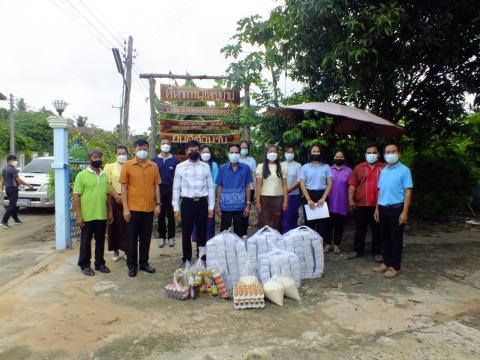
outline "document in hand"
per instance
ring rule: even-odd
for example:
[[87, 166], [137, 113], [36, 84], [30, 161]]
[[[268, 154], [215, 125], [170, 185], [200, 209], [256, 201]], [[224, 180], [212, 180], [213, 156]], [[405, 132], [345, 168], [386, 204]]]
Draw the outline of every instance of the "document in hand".
[[318, 219], [327, 218], [329, 217], [329, 212], [327, 203], [325, 202], [322, 207], [317, 206], [315, 209], [311, 209], [309, 205], [307, 204], [304, 205], [305, 209], [306, 215], [307, 220], [314, 220]]

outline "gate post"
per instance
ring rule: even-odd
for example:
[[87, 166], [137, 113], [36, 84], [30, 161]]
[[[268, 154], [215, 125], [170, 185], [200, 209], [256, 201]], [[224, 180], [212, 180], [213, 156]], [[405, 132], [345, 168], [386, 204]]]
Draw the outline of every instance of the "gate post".
[[69, 164], [68, 151], [68, 128], [72, 127], [74, 123], [72, 119], [59, 116], [50, 116], [47, 120], [54, 133], [54, 161], [52, 165], [55, 175], [55, 229], [56, 247], [57, 251], [72, 247], [71, 241], [69, 235], [69, 217], [70, 219], [69, 198], [70, 194], [68, 168]]

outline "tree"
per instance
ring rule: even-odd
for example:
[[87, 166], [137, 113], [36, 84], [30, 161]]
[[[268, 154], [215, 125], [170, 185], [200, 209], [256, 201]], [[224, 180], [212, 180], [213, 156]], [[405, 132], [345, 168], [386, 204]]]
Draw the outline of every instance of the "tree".
[[20, 99], [16, 100], [16, 107], [15, 105], [16, 111], [21, 112], [26, 112], [27, 110], [27, 104], [25, 102], [24, 98], [18, 98]]
[[87, 126], [88, 116], [82, 116], [80, 115], [75, 118], [77, 128], [78, 127], [83, 127]]

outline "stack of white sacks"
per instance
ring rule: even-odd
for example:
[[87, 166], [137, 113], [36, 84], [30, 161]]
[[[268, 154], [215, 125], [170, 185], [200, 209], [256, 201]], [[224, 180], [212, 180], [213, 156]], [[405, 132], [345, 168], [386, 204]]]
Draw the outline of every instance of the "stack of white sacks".
[[244, 241], [235, 234], [227, 231], [225, 231], [214, 237], [207, 242], [207, 268], [214, 268], [222, 272], [226, 275], [228, 283], [232, 286], [237, 283], [241, 274], [241, 269], [248, 261], [247, 254]]

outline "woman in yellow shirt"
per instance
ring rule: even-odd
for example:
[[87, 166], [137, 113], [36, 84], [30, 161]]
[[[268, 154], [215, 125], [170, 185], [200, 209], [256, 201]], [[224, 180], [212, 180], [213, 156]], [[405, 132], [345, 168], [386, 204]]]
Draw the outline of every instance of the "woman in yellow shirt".
[[[127, 225], [123, 217], [123, 209], [121, 195], [121, 185], [119, 182], [120, 175], [123, 163], [128, 160], [128, 152], [127, 147], [123, 145], [119, 145], [116, 149], [117, 161], [106, 165], [104, 171], [109, 177], [109, 182], [110, 200], [112, 207], [113, 219], [113, 223], [109, 225], [107, 230], [108, 234], [108, 250], [113, 252], [112, 260], [116, 262], [120, 260], [120, 250], [125, 253], [127, 242]], [[124, 256], [126, 260], [126, 254]]]
[[265, 152], [264, 162], [258, 165], [256, 171], [256, 186], [255, 197], [256, 207], [259, 214], [258, 227], [260, 228], [267, 225], [282, 232], [282, 216], [288, 207], [287, 172], [287, 168], [281, 166], [278, 156], [278, 149], [276, 145], [268, 145]]

